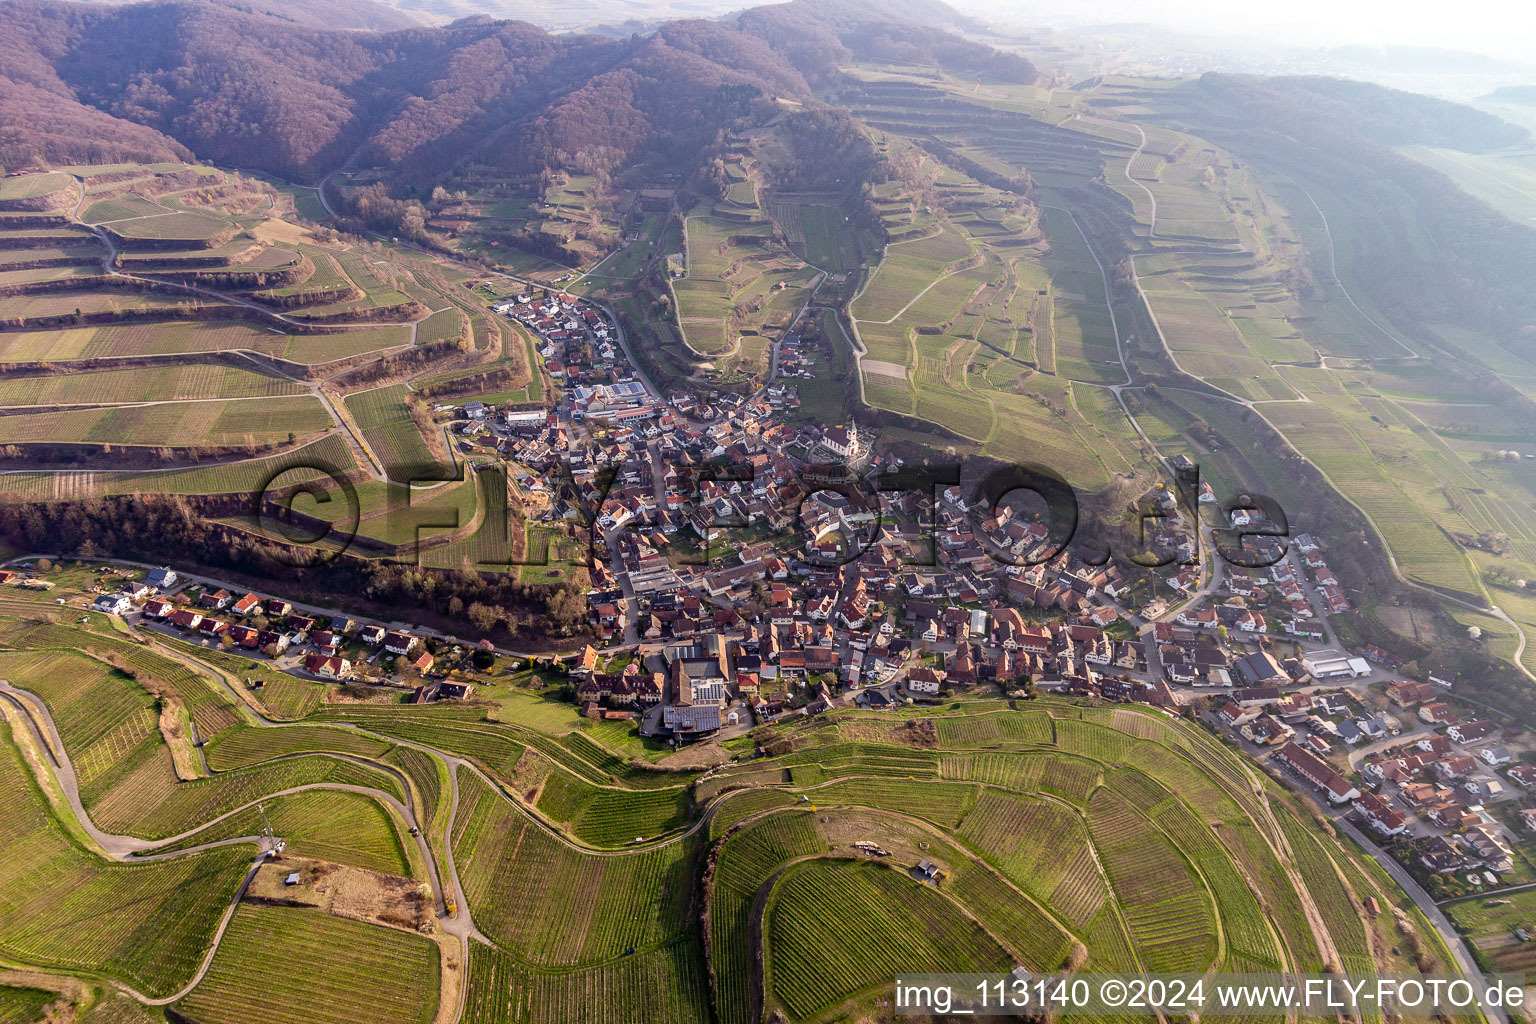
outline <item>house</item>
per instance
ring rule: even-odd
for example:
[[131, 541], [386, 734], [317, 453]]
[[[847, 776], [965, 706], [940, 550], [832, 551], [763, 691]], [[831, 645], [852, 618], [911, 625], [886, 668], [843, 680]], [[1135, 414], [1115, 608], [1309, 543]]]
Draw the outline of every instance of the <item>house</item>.
[[937, 695], [943, 683], [944, 675], [927, 668], [914, 668], [908, 673], [907, 687], [908, 691], [915, 694]]
[[581, 677], [590, 676], [595, 671], [600, 659], [597, 649], [588, 643], [573, 661], [569, 670], [571, 675]]
[[268, 617], [281, 618], [286, 616], [292, 612], [292, 604], [282, 599], [273, 598], [267, 600], [264, 607]]
[[108, 614], [124, 615], [132, 606], [131, 602], [127, 595], [119, 593], [100, 596], [93, 604], [94, 610]]
[[1536, 785], [1536, 765], [1522, 764], [1509, 768], [1506, 774], [1510, 779], [1523, 788], [1531, 788]]
[[1176, 621], [1181, 625], [1200, 628], [1214, 628], [1218, 623], [1216, 610], [1208, 605], [1197, 609], [1183, 609], [1176, 615]]
[[1269, 714], [1259, 714], [1255, 719], [1242, 727], [1241, 734], [1250, 742], [1261, 745], [1274, 745], [1292, 738], [1293, 730]]
[[444, 699], [458, 700], [467, 699], [472, 693], [474, 685], [469, 683], [433, 680], [422, 684], [413, 691], [410, 702], [416, 704], [423, 704]]
[[1419, 810], [1440, 805], [1450, 800], [1453, 794], [1449, 789], [1425, 782], [1409, 783], [1401, 787], [1398, 795], [1401, 802], [1410, 809]]
[[661, 672], [653, 672], [649, 674], [638, 674], [632, 683], [635, 693], [636, 703], [647, 706], [652, 706], [660, 703], [663, 699], [665, 678]]
[[1496, 731], [1496, 726], [1490, 722], [1482, 721], [1472, 721], [1459, 723], [1451, 726], [1446, 730], [1446, 735], [1457, 743], [1464, 745], [1480, 743], [1490, 740]]
[[260, 600], [254, 593], [248, 593], [235, 601], [230, 609], [234, 614], [246, 616], [255, 612], [260, 604]]
[[143, 613], [146, 618], [159, 620], [163, 618], [175, 609], [168, 601], [157, 599], [150, 599], [143, 607]]
[[1504, 746], [1497, 744], [1480, 749], [1478, 756], [1489, 766], [1497, 766], [1508, 763], [1511, 759], [1510, 753]]
[[199, 607], [215, 610], [222, 610], [233, 601], [233, 595], [226, 589], [220, 588], [215, 590], [205, 590], [198, 599]]
[[1488, 869], [1497, 872], [1504, 872], [1512, 869], [1514, 865], [1512, 849], [1495, 827], [1485, 824], [1476, 824], [1467, 829], [1462, 838], [1465, 849]]
[[1238, 689], [1232, 692], [1231, 698], [1244, 708], [1260, 707], [1279, 702], [1284, 694], [1278, 687], [1268, 686]]
[[1455, 717], [1449, 705], [1444, 702], [1431, 702], [1421, 706], [1418, 711], [1418, 716], [1423, 722], [1434, 724], [1445, 722]]
[[1290, 682], [1290, 677], [1275, 658], [1267, 651], [1259, 651], [1236, 660], [1234, 664], [1239, 677], [1248, 688], [1273, 689], [1273, 684]]
[[317, 653], [306, 654], [304, 666], [306, 671], [323, 679], [337, 680], [346, 678], [351, 672], [351, 664], [349, 660], [336, 655], [329, 656]]
[[1340, 805], [1360, 797], [1360, 792], [1326, 762], [1291, 741], [1281, 748], [1275, 757], [1299, 776], [1326, 794], [1331, 803]]
[[1407, 707], [1433, 700], [1435, 692], [1434, 688], [1431, 684], [1411, 681], [1400, 681], [1387, 686], [1386, 695], [1390, 701], [1400, 707]]
[[148, 570], [145, 582], [150, 586], [162, 590], [175, 586], [179, 578], [176, 572], [165, 567]]
[[1236, 624], [1239, 630], [1252, 633], [1262, 633], [1267, 631], [1267, 624], [1265, 618], [1260, 614], [1251, 610], [1246, 610], [1236, 619]]
[[1263, 713], [1257, 708], [1246, 708], [1236, 702], [1227, 702], [1217, 709], [1215, 713], [1218, 719], [1229, 728], [1239, 728], [1256, 719]]
[[1403, 816], [1392, 809], [1386, 802], [1376, 795], [1368, 793], [1360, 796], [1354, 803], [1355, 808], [1367, 825], [1383, 836], [1393, 836], [1403, 834], [1407, 829], [1407, 823]]
[[1429, 808], [1426, 814], [1431, 823], [1440, 828], [1451, 830], [1457, 830], [1475, 823], [1480, 819], [1458, 800], [1448, 799]]
[[398, 631], [391, 631], [383, 639], [383, 645], [387, 652], [398, 655], [407, 655], [418, 642], [418, 638], [410, 634]]
[[387, 633], [384, 627], [377, 625], [365, 625], [359, 632], [359, 637], [361, 641], [371, 646], [375, 646], [383, 642]]
[[167, 616], [167, 621], [185, 630], [194, 630], [202, 623], [204, 617], [201, 613], [186, 609], [178, 609]]
[[1436, 835], [1420, 850], [1420, 860], [1424, 867], [1433, 873], [1450, 873], [1461, 869], [1465, 863], [1463, 856], [1442, 837]]
[[1504, 793], [1503, 783], [1488, 776], [1479, 774], [1463, 780], [1462, 785], [1466, 792], [1481, 802], [1487, 802], [1501, 799]]
[[1312, 707], [1312, 699], [1310, 695], [1301, 691], [1297, 691], [1283, 696], [1272, 708], [1272, 713], [1285, 720], [1296, 720], [1306, 716]]
[[1431, 759], [1437, 759], [1445, 756], [1452, 751], [1452, 744], [1448, 737], [1442, 736], [1431, 736], [1418, 741], [1416, 745], [1419, 750], [1430, 756]]
[[1443, 781], [1458, 779], [1466, 776], [1475, 771], [1478, 765], [1478, 760], [1468, 755], [1451, 755], [1435, 763], [1434, 768], [1437, 777]]
[[423, 650], [411, 663], [411, 667], [420, 674], [425, 675], [431, 671], [435, 662], [433, 656], [430, 652]]
[[1355, 720], [1356, 725], [1364, 736], [1371, 739], [1379, 739], [1385, 736], [1387, 732], [1387, 726], [1380, 716], [1370, 715]]

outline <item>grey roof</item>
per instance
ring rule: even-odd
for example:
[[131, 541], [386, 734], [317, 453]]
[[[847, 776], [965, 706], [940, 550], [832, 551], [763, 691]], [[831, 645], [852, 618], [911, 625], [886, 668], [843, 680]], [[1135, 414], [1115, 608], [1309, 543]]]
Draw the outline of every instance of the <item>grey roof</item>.
[[675, 732], [699, 732], [719, 729], [721, 725], [720, 707], [712, 705], [705, 706], [667, 706], [663, 711], [663, 726]]

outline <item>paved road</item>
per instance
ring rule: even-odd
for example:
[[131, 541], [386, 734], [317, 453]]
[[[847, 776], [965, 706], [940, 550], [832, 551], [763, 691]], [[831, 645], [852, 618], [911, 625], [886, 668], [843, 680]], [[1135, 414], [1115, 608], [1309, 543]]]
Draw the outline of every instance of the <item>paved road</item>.
[[[229, 590], [233, 593], [253, 592], [260, 597], [275, 597], [289, 602], [296, 611], [312, 616], [328, 618], [344, 613], [341, 609], [293, 601], [279, 594], [253, 590], [244, 584], [178, 569], [177, 574], [185, 581]], [[474, 642], [432, 629], [400, 621], [376, 623], [391, 629], [398, 629], [418, 635], [456, 643], [468, 647], [474, 647]], [[12, 568], [26, 562], [34, 562], [41, 558], [48, 558], [58, 562], [65, 560], [65, 555], [44, 552], [19, 555], [8, 560], [2, 565]], [[160, 568], [160, 565], [125, 559], [97, 557], [87, 561], [148, 569]], [[496, 647], [495, 653], [502, 656], [527, 659], [550, 656], [551, 652], [537, 654]], [[367, 617], [355, 620], [362, 624], [375, 623]]]

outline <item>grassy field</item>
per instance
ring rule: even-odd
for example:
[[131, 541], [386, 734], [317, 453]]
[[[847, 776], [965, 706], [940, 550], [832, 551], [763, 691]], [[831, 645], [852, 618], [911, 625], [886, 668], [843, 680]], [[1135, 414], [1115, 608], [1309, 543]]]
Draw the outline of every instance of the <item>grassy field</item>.
[[1106, 790], [1099, 791], [1090, 806], [1088, 823], [1141, 961], [1152, 971], [1198, 973], [1207, 969], [1216, 959], [1217, 939], [1209, 894], [1165, 837]]
[[434, 458], [406, 406], [407, 389], [403, 384], [363, 392], [349, 397], [346, 403], [376, 457], [387, 467], [412, 467], [424, 469], [435, 464]]
[[69, 188], [74, 184], [70, 176], [61, 172], [38, 173], [0, 179], [0, 200], [19, 200], [36, 198]]
[[809, 856], [825, 849], [825, 840], [816, 827], [813, 816], [806, 813], [776, 814], [747, 825], [725, 848], [718, 863], [710, 901], [710, 946], [717, 991], [717, 1008], [722, 1024], [746, 1024], [757, 1017], [748, 982], [753, 954], [751, 935], [751, 907], [758, 890], [783, 863], [797, 857]]
[[1458, 927], [1465, 930], [1476, 957], [1488, 971], [1514, 973], [1528, 971], [1536, 960], [1536, 951], [1532, 951], [1529, 943], [1523, 942], [1513, 933], [1519, 928], [1529, 929], [1536, 921], [1536, 892], [1527, 891], [1498, 896], [1498, 901], [1478, 896], [1448, 905], [1445, 910]]
[[104, 409], [97, 408], [0, 416], [0, 444], [25, 442], [129, 444], [145, 446], [261, 446], [285, 443], [290, 437], [308, 438], [332, 426], [332, 421], [321, 402], [310, 395], [259, 399], [171, 402]]
[[[266, 794], [296, 786], [335, 783], [378, 789], [404, 800], [406, 795], [394, 777], [360, 763], [306, 752], [326, 745], [315, 740], [306, 743], [303, 734], [315, 727], [301, 727], [288, 742], [290, 757], [216, 772], [212, 777], [178, 783], [169, 749], [160, 734], [149, 686], [188, 709], [201, 737], [217, 741], [229, 729], [231, 764], [247, 763], [281, 748], [283, 732], [253, 746], [236, 726], [237, 716], [208, 681], [179, 662], [126, 641], [57, 625], [38, 625], [10, 635], [8, 643], [30, 649], [0, 655], [12, 684], [36, 692], [54, 715], [64, 742], [76, 761], [83, 804], [102, 829], [154, 838], [171, 837], [256, 801]], [[135, 671], [136, 680], [78, 652], [82, 649], [99, 656], [120, 659]], [[364, 738], [322, 730], [331, 745], [346, 748]]]
[[412, 873], [400, 830], [385, 807], [366, 795], [343, 791], [311, 790], [275, 798], [264, 804], [265, 816], [255, 808], [246, 809], [193, 836], [183, 845], [193, 845], [244, 836], [259, 836], [269, 824], [274, 834], [286, 840], [285, 854], [293, 857], [314, 858], [393, 875], [408, 876]]
[[1449, 149], [1415, 145], [1403, 147], [1400, 151], [1446, 174], [1467, 192], [1484, 200], [1513, 220], [1528, 225], [1536, 223], [1536, 160], [1529, 151], [1523, 153], [1475, 154]]
[[8, 853], [0, 881], [0, 952], [13, 961], [70, 972], [104, 973], [120, 977], [151, 995], [168, 995], [190, 979], [211, 939], [214, 927], [249, 862], [248, 849], [226, 848], [150, 864], [115, 864], [84, 850], [60, 827], [12, 740], [11, 725], [0, 728], [0, 793], [7, 811], [0, 819], [0, 836]]
[[[1073, 386], [1074, 381], [1097, 384], [1125, 381], [1108, 305], [1105, 278], [1071, 215], [1062, 209], [1022, 210], [1005, 194], [944, 169], [926, 187], [937, 189], [944, 207], [933, 206], [926, 225], [894, 239], [849, 308], [865, 352], [860, 362], [864, 400], [871, 405], [926, 419], [977, 443], [982, 453], [1004, 459], [1048, 465], [1083, 488], [1100, 489], [1118, 473], [1149, 473], [1150, 464], [1123, 412], [1111, 397]], [[905, 201], [899, 187], [890, 195], [893, 203]]]
[[322, 751], [339, 753], [370, 759], [378, 759], [392, 747], [391, 743], [347, 729], [321, 726], [297, 725], [277, 730], [240, 725], [225, 731], [205, 745], [204, 753], [212, 771], [227, 771], [296, 753]]
[[992, 937], [967, 918], [956, 913], [947, 900], [901, 873], [878, 864], [813, 860], [790, 869], [775, 886], [764, 918], [766, 973], [772, 998], [796, 1020], [812, 1020], [851, 997], [856, 1000], [885, 988], [891, 978], [918, 962], [938, 971], [967, 972], [1001, 972], [1012, 968], [1009, 956]]
[[[81, 209], [81, 224], [58, 224], [56, 216], [13, 211], [13, 222], [0, 230], [0, 269], [6, 285], [62, 284], [66, 290], [0, 296], [0, 318], [22, 320], [0, 338], [0, 360], [21, 365], [0, 388], [0, 444], [75, 443], [90, 455], [108, 456], [115, 445], [155, 448], [246, 448], [301, 444], [335, 428], [330, 416], [308, 388], [231, 354], [210, 362], [210, 354], [244, 353], [308, 364], [362, 359], [394, 349], [466, 335], [485, 348], [499, 338], [479, 297], [458, 294], [463, 275], [425, 257], [384, 244], [335, 241], [294, 220], [291, 201], [313, 208], [314, 194], [262, 178], [193, 164], [122, 165], [77, 168], [90, 200]], [[46, 499], [79, 499], [113, 492], [216, 493], [251, 487], [287, 458], [158, 473], [62, 472], [15, 474], [16, 494]], [[155, 281], [159, 287], [137, 291], [94, 287], [103, 248], [85, 225], [101, 226], [118, 237], [123, 272]], [[374, 416], [385, 455], [415, 459], [424, 450], [391, 424], [401, 410], [393, 407]], [[74, 181], [62, 173], [5, 178], [6, 199], [24, 200]], [[346, 445], [321, 442], [298, 459], [322, 456], [342, 472], [352, 466]], [[288, 319], [318, 322], [323, 333], [290, 333], [272, 316], [246, 315], [253, 305]], [[51, 373], [54, 365], [109, 358], [123, 363], [79, 373]], [[57, 265], [10, 270], [39, 260]], [[221, 305], [219, 291], [238, 304]], [[215, 306], [219, 320], [201, 317]]]
[[32, 1024], [45, 1018], [45, 1011], [58, 997], [58, 993], [49, 990], [8, 986], [0, 987], [0, 1024]]
[[681, 929], [689, 895], [686, 880], [693, 844], [681, 841], [653, 850], [610, 856], [587, 855], [564, 844], [500, 793], [460, 773], [460, 811], [452, 839], [461, 878], [478, 927], [507, 950], [530, 962], [549, 965], [570, 965], [619, 957], [629, 947], [645, 948], [665, 941]]
[[236, 913], [204, 980], [176, 1008], [204, 1024], [233, 1024], [257, 1018], [276, 1024], [369, 1024], [382, 1019], [410, 1024], [426, 1024], [436, 1013], [439, 979], [438, 952], [431, 940], [403, 931], [334, 917], [317, 909], [242, 905]]
[[791, 317], [806, 300], [820, 273], [797, 258], [786, 245], [774, 240], [774, 226], [761, 206], [749, 180], [737, 183], [729, 216], [703, 206], [690, 212], [685, 222], [687, 274], [670, 282], [676, 305], [676, 325], [686, 345], [700, 356], [713, 359], [718, 373], [762, 374], [767, 368], [769, 341], [784, 334]]
[[482, 723], [479, 710], [471, 710], [466, 714], [423, 714], [413, 709], [398, 711], [340, 706], [323, 710], [322, 718], [351, 722], [372, 731], [430, 745], [437, 749], [463, 756], [498, 778], [511, 778], [524, 752], [524, 745], [510, 737], [507, 730]]
[[187, 365], [55, 375], [46, 377], [10, 378], [0, 381], [0, 406], [102, 404], [293, 396], [304, 394], [304, 388], [297, 383], [235, 367], [206, 364]]
[[[1352, 851], [1311, 829], [1283, 791], [1269, 785], [1265, 812], [1238, 757], [1186, 723], [1128, 708], [1086, 707], [1046, 698], [1024, 713], [984, 702], [911, 712], [933, 722], [933, 748], [897, 743], [899, 719], [855, 713], [778, 724], [792, 752], [723, 769], [701, 801], [731, 786], [707, 832], [654, 839], [692, 815], [691, 774], [660, 773], [622, 757], [565, 705], [508, 687], [491, 705], [436, 708], [325, 706], [316, 716], [466, 755], [497, 780], [461, 769], [459, 813], [448, 828], [448, 776], [429, 753], [314, 721], [277, 730], [224, 725], [204, 750], [214, 777], [177, 784], [144, 686], [84, 654], [111, 638], [47, 624], [11, 630], [0, 673], [42, 694], [80, 768], [86, 805], [101, 828], [153, 836], [175, 834], [235, 810], [233, 815], [178, 841], [181, 846], [260, 832], [256, 800], [294, 853], [395, 874], [415, 873], [400, 822], [364, 794], [320, 788], [273, 799], [286, 788], [341, 783], [406, 795], [392, 776], [326, 753], [387, 762], [405, 774], [430, 844], [451, 847], [476, 924], [500, 949], [475, 949], [465, 1016], [476, 1021], [521, 1020], [524, 1001], [537, 1001], [536, 1019], [554, 1020], [622, 992], [647, 1001], [644, 1013], [621, 1000], [620, 1019], [713, 1017], [727, 1024], [756, 1019], [749, 980], [760, 913], [769, 1001], [797, 1019], [822, 1019], [872, 1004], [898, 969], [995, 970], [1018, 962], [1053, 970], [1079, 945], [1091, 966], [1166, 971], [1313, 969], [1320, 963], [1296, 886], [1273, 852], [1282, 839], [1351, 969], [1372, 967], [1371, 951], [1402, 942], [1387, 919], [1362, 924], [1354, 904], [1364, 892], [1394, 898]], [[0, 875], [0, 905], [22, 912], [0, 916], [0, 952], [24, 962], [71, 971], [101, 971], [167, 992], [185, 977], [250, 851], [244, 846], [141, 865], [108, 865], [74, 846], [51, 816], [10, 747], [6, 805], [33, 809], [4, 819], [0, 832], [29, 852]], [[181, 1006], [198, 1020], [222, 1020], [253, 999], [272, 999], [311, 1019], [352, 1019], [357, 992], [414, 978], [394, 1020], [432, 1013], [436, 955], [417, 937], [290, 908], [242, 907], [208, 978]], [[301, 954], [320, 942], [373, 952], [326, 960], [321, 1007], [283, 988], [272, 943]], [[141, 951], [136, 929], [145, 919], [118, 901], [128, 885], [182, 924], [157, 931], [154, 957]], [[49, 920], [54, 877], [70, 877], [70, 920], [93, 914], [92, 930], [8, 926]], [[695, 933], [700, 870], [712, 846], [707, 967]], [[872, 838], [894, 851], [879, 863], [858, 863], [852, 840]], [[941, 865], [937, 885], [923, 885], [906, 870], [923, 857]], [[146, 662], [178, 693], [197, 692], [162, 660]]]
[[555, 774], [548, 780], [538, 802], [538, 809], [553, 820], [567, 824], [574, 835], [595, 845], [616, 846], [638, 837], [650, 838], [670, 831], [688, 822], [693, 805], [685, 790], [675, 789], [634, 792], [596, 788], [565, 774]]
[[681, 942], [572, 971], [537, 970], [480, 943], [472, 944], [469, 985], [464, 1021], [470, 1024], [566, 1024], [574, 1020], [601, 1020], [610, 1024], [705, 1024], [709, 1021], [707, 977], [701, 966], [701, 954], [694, 943]]

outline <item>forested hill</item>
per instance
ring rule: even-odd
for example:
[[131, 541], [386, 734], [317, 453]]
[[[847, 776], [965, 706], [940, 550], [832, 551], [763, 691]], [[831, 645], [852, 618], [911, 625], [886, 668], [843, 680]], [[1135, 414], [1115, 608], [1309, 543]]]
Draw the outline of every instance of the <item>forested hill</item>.
[[1028, 62], [931, 27], [959, 17], [933, 0], [897, 0], [888, 15], [845, 0], [802, 0], [746, 13], [734, 21], [677, 21], [646, 37], [553, 36], [527, 23], [483, 20], [381, 33], [320, 29], [278, 17], [206, 3], [158, 2], [119, 7], [21, 0], [0, 7], [0, 163], [177, 159], [189, 154], [313, 181], [357, 153], [362, 163], [380, 165], [405, 182], [419, 184], [463, 161], [493, 164], [518, 174], [548, 167], [610, 171], [644, 157], [685, 158], [773, 96], [809, 100], [813, 82], [850, 59], [910, 60], [1029, 82], [1036, 74]]
[[[1414, 144], [1451, 148], [1474, 153], [1526, 144], [1531, 140], [1527, 130], [1467, 105], [1360, 81], [1322, 76], [1284, 76], [1265, 79], [1258, 88], [1271, 95], [1279, 106], [1291, 106], [1311, 117], [1324, 116], [1349, 125], [1366, 138], [1391, 146]], [[1226, 76], [1205, 76], [1209, 79], [1220, 79]]]
[[[1341, 194], [1380, 196], [1379, 209], [1387, 212], [1400, 197], [1412, 203], [1415, 215], [1411, 224], [1384, 214], [1375, 220], [1379, 257], [1371, 262], [1372, 287], [1379, 301], [1404, 315], [1440, 322], [1458, 321], [1498, 335], [1528, 353], [1536, 335], [1536, 228], [1512, 220], [1464, 190], [1443, 173], [1398, 153], [1393, 146], [1417, 144], [1476, 152], [1530, 143], [1527, 131], [1473, 108], [1365, 83], [1325, 78], [1252, 78], [1207, 73], [1191, 88], [1201, 100], [1212, 101], [1201, 113], [1236, 152], [1260, 159], [1307, 160], [1313, 174], [1326, 175]], [[1415, 238], [1428, 240], [1438, 259], [1428, 261], [1415, 253]], [[1289, 146], [1306, 147], [1299, 157]]]

